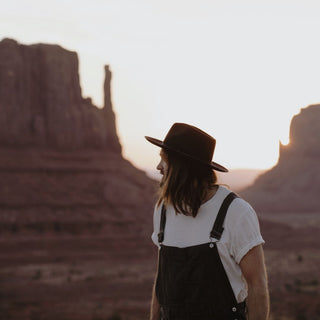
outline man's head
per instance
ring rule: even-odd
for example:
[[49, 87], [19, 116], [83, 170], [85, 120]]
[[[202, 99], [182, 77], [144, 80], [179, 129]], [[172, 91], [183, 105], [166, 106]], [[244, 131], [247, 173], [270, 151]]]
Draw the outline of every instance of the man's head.
[[160, 184], [161, 190], [158, 204], [163, 201], [165, 204], [170, 203], [175, 207], [176, 211], [186, 214], [196, 215], [199, 208], [205, 197], [208, 190], [214, 186], [217, 180], [216, 175], [213, 169], [224, 172], [229, 171], [222, 166], [212, 161], [215, 145], [215, 139], [199, 129], [189, 125], [180, 123], [176, 123], [171, 128], [163, 142], [150, 137], [145, 137], [148, 141], [162, 148], [160, 152], [160, 161], [157, 168], [163, 176]]
[[229, 171], [224, 167], [217, 163], [212, 161], [213, 154], [215, 149], [216, 141], [214, 138], [198, 128], [184, 123], [175, 123], [170, 129], [168, 133], [163, 141], [150, 137], [146, 136], [145, 138], [151, 143], [160, 147], [167, 151], [171, 151], [180, 155], [186, 158], [192, 159], [198, 162], [209, 166], [213, 169], [223, 172]]

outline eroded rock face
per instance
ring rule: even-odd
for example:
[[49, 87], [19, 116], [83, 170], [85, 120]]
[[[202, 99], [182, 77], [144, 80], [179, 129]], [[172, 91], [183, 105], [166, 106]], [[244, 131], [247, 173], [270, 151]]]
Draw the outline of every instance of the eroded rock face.
[[99, 109], [93, 105], [89, 99], [84, 99], [81, 94], [78, 70], [78, 58], [75, 52], [68, 51], [57, 45], [39, 44], [28, 46], [19, 44], [15, 41], [10, 39], [4, 39], [0, 44], [0, 146], [30, 146], [65, 149], [77, 149], [86, 147], [90, 149], [105, 148], [121, 153], [121, 148], [116, 134], [114, 117], [110, 94], [110, 87], [111, 73], [106, 66], [105, 97], [105, 105], [103, 109]]
[[269, 171], [258, 177], [253, 185], [240, 193], [251, 202], [258, 211], [269, 212], [319, 212], [320, 208], [320, 199], [319, 195], [320, 183], [320, 105], [312, 105], [301, 110], [299, 114], [293, 117], [290, 128], [290, 143], [287, 145], [280, 145], [280, 151], [279, 160], [276, 166]]
[[[93, 105], [90, 99], [82, 98], [79, 80], [77, 54], [55, 45], [39, 44], [29, 46], [20, 44], [13, 40], [6, 39], [0, 42], [0, 212], [0, 233], [11, 234], [29, 232], [53, 233], [58, 235], [62, 232], [73, 233], [101, 232], [110, 237], [110, 245], [121, 233], [123, 239], [139, 234], [142, 240], [150, 236], [154, 197], [154, 182], [124, 159], [121, 154], [121, 147], [116, 131], [115, 115], [112, 108], [110, 83], [111, 73], [108, 66], [105, 67], [104, 106], [101, 110]], [[128, 232], [126, 224], [131, 224]]]

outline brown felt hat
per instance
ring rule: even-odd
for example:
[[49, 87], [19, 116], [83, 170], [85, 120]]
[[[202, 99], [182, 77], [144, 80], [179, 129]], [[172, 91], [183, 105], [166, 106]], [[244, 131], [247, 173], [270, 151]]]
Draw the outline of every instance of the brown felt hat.
[[183, 123], [175, 123], [170, 129], [163, 141], [147, 136], [144, 137], [151, 143], [162, 148], [175, 152], [181, 155], [192, 159], [202, 163], [208, 165], [215, 170], [223, 172], [228, 172], [228, 169], [212, 161], [213, 156], [216, 143], [215, 139], [203, 131], [193, 126]]

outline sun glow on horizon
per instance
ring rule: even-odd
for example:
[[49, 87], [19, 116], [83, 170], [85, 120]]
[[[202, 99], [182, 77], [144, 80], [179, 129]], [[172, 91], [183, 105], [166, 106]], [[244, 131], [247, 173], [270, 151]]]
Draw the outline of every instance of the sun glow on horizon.
[[199, 127], [218, 139], [214, 160], [230, 168], [247, 168], [266, 169], [272, 167], [278, 161], [279, 139], [283, 145], [289, 144], [289, 129], [291, 118], [302, 108], [319, 101], [320, 47], [318, 36], [320, 32], [320, 3], [310, 0], [302, 1], [273, 0], [256, 2], [249, 0], [239, 2], [234, 0], [202, 1], [154, 1], [140, 0], [133, 2], [128, 0], [90, 1], [79, 0], [76, 7], [73, 2], [58, 0], [50, 3], [37, 0], [24, 1], [12, 0], [4, 5], [0, 15], [0, 39], [8, 37], [25, 44], [44, 42], [58, 44], [70, 50], [79, 52], [80, 74], [83, 96], [90, 97], [99, 108], [103, 105], [103, 66], [108, 63], [112, 72], [112, 98], [117, 121], [117, 129], [123, 149], [123, 155], [139, 168], [153, 168], [157, 162], [158, 152], [143, 139], [146, 134], [162, 140], [173, 122], [186, 122]]

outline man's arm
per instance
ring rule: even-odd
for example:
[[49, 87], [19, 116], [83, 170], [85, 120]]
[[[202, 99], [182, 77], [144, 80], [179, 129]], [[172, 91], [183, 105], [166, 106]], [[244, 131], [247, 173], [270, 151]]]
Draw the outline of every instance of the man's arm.
[[269, 299], [266, 269], [264, 259], [264, 255], [262, 245], [258, 245], [252, 249], [244, 256], [240, 262], [240, 267], [248, 286], [248, 295], [247, 299], [248, 313], [248, 320], [265, 320], [269, 319]]
[[155, 292], [156, 283], [157, 275], [158, 274], [156, 274], [154, 283], [152, 291], [151, 309], [150, 312], [150, 320], [160, 320], [160, 306], [157, 299]]

